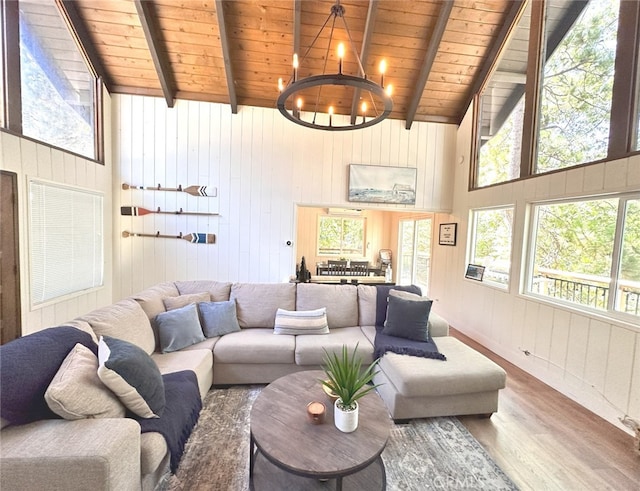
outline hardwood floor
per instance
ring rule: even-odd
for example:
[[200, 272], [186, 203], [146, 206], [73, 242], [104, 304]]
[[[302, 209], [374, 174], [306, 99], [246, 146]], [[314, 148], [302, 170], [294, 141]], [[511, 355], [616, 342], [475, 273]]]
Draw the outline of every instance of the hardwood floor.
[[461, 421], [490, 454], [510, 478], [523, 490], [630, 490], [640, 491], [640, 455], [633, 451], [633, 437], [594, 414], [560, 393], [480, 345], [461, 333], [452, 329], [451, 334], [489, 357], [507, 371], [507, 387], [500, 392], [499, 411], [489, 419], [474, 417], [458, 417]]

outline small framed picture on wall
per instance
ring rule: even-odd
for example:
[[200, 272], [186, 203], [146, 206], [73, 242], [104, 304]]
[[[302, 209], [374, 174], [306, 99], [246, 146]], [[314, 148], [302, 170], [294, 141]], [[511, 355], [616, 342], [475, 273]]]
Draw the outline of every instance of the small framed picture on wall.
[[457, 223], [444, 223], [440, 224], [439, 231], [439, 245], [456, 246]]
[[485, 269], [485, 267], [480, 265], [468, 264], [467, 269], [465, 274], [465, 278], [474, 280], [478, 281], [482, 281]]

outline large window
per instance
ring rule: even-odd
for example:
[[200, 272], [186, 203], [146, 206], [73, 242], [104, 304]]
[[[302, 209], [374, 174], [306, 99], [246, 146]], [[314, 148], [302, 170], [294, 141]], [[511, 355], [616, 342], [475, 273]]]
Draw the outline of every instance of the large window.
[[528, 5], [513, 31], [510, 39], [502, 53], [496, 68], [479, 97], [479, 120], [477, 154], [477, 169], [476, 186], [485, 186], [518, 178], [520, 174], [521, 151], [524, 111], [524, 100], [528, 50], [529, 25], [530, 21], [530, 5]]
[[541, 96], [536, 172], [544, 172], [602, 159], [607, 156], [618, 21], [619, 0], [593, 0], [579, 3], [572, 0], [547, 0], [546, 17], [547, 60], [544, 65]]
[[638, 196], [610, 198], [533, 205], [531, 263], [527, 279], [527, 292], [585, 308], [640, 316], [640, 201]]
[[365, 218], [359, 217], [319, 216], [318, 229], [318, 249], [317, 253], [319, 256], [350, 257], [361, 257], [365, 255]]
[[399, 226], [399, 256], [397, 277], [399, 284], [415, 284], [421, 288], [423, 295], [427, 295], [429, 288], [430, 265], [431, 253], [432, 221], [431, 218], [426, 218], [422, 219], [413, 219], [401, 220]]
[[471, 246], [469, 258], [469, 263], [486, 267], [485, 268], [483, 281], [498, 287], [506, 289], [509, 285], [513, 229], [513, 207], [476, 210], [471, 210]]
[[39, 0], [20, 0], [2, 4], [4, 20], [2, 38], [4, 44], [2, 52], [9, 55], [0, 59], [6, 68], [2, 72], [12, 74], [2, 81], [4, 102], [11, 101], [7, 120], [2, 121], [3, 126], [23, 135], [92, 159], [99, 159], [97, 140], [98, 131], [97, 124], [98, 84], [96, 76], [90, 71], [55, 2]]
[[476, 110], [476, 148], [471, 187], [476, 188], [600, 160], [623, 157], [638, 148], [638, 113], [637, 88], [634, 83], [638, 76], [634, 69], [640, 56], [640, 2], [622, 2], [618, 0], [541, 0], [525, 2], [496, 63], [478, 94]]

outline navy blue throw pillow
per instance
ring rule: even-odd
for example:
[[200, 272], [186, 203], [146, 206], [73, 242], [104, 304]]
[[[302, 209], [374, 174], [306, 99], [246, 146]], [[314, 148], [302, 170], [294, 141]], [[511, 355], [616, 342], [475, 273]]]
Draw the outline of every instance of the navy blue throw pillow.
[[376, 285], [377, 292], [376, 293], [376, 326], [383, 326], [386, 319], [389, 292], [391, 289], [409, 292], [421, 295], [421, 291], [420, 287], [413, 285], [396, 286], [394, 285]]
[[47, 329], [16, 339], [0, 347], [0, 416], [14, 425], [25, 424], [44, 419], [59, 419], [59, 416], [52, 412], [47, 405], [44, 395], [50, 383], [70, 350], [79, 342], [97, 355], [97, 346], [89, 334], [73, 327], [62, 326]]

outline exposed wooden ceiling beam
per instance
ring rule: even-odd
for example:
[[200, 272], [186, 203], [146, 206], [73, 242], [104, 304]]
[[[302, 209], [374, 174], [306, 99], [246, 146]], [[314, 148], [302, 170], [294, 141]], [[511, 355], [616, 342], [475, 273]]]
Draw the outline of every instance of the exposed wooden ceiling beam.
[[[362, 67], [364, 67], [367, 61], [369, 49], [374, 28], [378, 5], [378, 0], [370, 0], [364, 31], [361, 51], [360, 55]], [[351, 109], [351, 117], [350, 121], [353, 126], [356, 122], [358, 107], [361, 91], [360, 89], [356, 89], [354, 93]]]
[[294, 0], [293, 21], [293, 44], [293, 53], [300, 54], [301, 22], [301, 18], [302, 0]]
[[232, 114], [237, 114], [238, 110], [237, 105], [237, 97], [235, 87], [235, 79], [233, 75], [230, 53], [229, 42], [225, 20], [223, 6], [223, 0], [217, 0], [215, 1], [221, 45], [223, 56], [228, 91]]
[[430, 42], [424, 58], [419, 76], [416, 82], [415, 89], [408, 107], [406, 118], [406, 130], [410, 129], [414, 120], [419, 103], [423, 93], [434, 61], [448, 21], [454, 4], [454, 1], [445, 1], [442, 4]]
[[104, 67], [93, 42], [90, 36], [85, 23], [83, 19], [80, 15], [75, 1], [69, 0], [57, 0], [57, 4], [60, 11], [72, 34], [76, 40], [80, 50], [94, 76], [101, 78], [104, 85], [108, 92], [112, 92], [113, 81]]
[[164, 44], [162, 40], [159, 27], [155, 15], [153, 3], [141, 0], [135, 0], [135, 5], [150, 52], [167, 105], [170, 108], [174, 106], [176, 89], [170, 63], [166, 54], [166, 50], [162, 49]]

